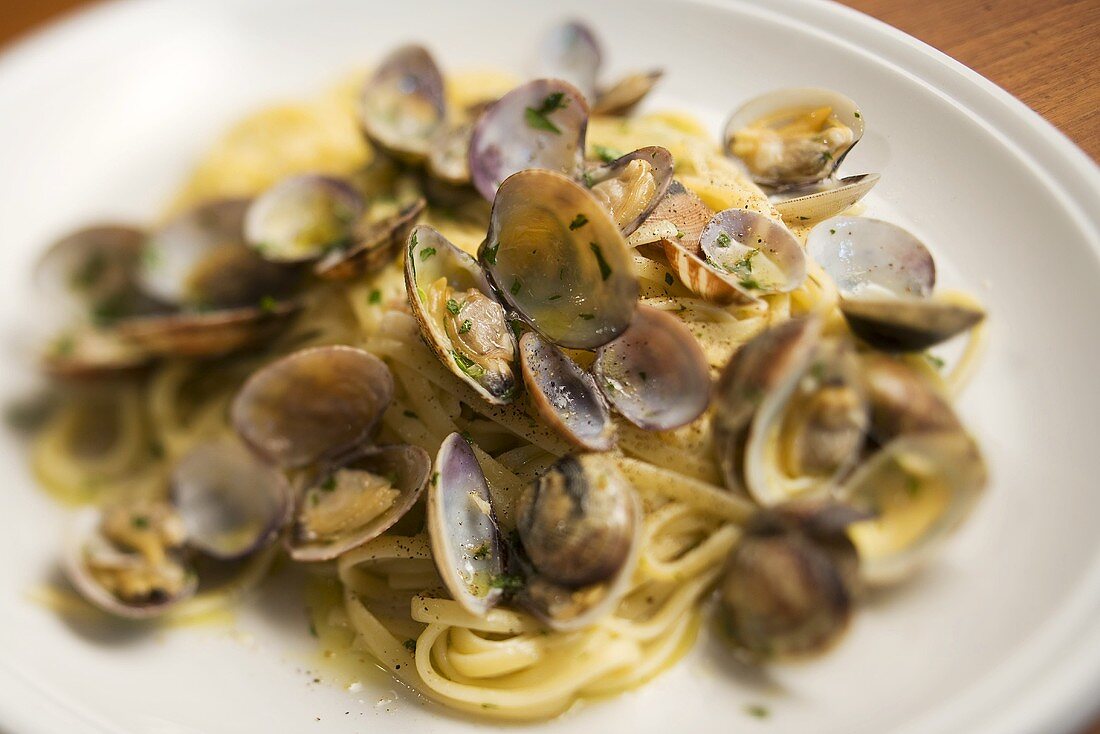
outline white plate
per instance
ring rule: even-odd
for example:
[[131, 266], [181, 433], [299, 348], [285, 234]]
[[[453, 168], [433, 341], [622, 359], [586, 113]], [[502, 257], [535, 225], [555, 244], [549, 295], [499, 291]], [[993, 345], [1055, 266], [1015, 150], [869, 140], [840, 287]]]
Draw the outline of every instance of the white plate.
[[[628, 0], [529, 3], [416, 1], [169, 0], [114, 3], [81, 14], [12, 49], [0, 62], [0, 218], [3, 240], [0, 271], [3, 394], [11, 395], [29, 379], [17, 332], [35, 319], [25, 307], [28, 268], [37, 247], [72, 225], [103, 216], [143, 219], [158, 210], [202, 150], [234, 119], [265, 102], [309, 94], [408, 38], [428, 42], [446, 68], [472, 64], [522, 67], [538, 33], [565, 14], [581, 14], [604, 32], [617, 70], [663, 65], [669, 70], [653, 105], [699, 109], [716, 132], [722, 115], [750, 94], [785, 84], [835, 86], [861, 102], [870, 129], [844, 170], [883, 172], [872, 208], [914, 228], [952, 267], [952, 279], [976, 290], [992, 311], [991, 350], [961, 409], [984, 442], [995, 476], [986, 501], [940, 560], [910, 587], [872, 600], [839, 650], [817, 663], [775, 670], [770, 680], [736, 670], [720, 647], [704, 643], [675, 669], [636, 693], [589, 705], [542, 730], [648, 731], [674, 723], [679, 731], [735, 729], [781, 732], [1065, 732], [1084, 721], [1100, 690], [1100, 490], [1097, 316], [1100, 312], [1100, 176], [1095, 165], [1034, 113], [964, 67], [897, 31], [839, 6], [807, 0], [740, 2]], [[311, 681], [312, 647], [298, 596], [269, 589], [239, 614], [231, 629], [193, 628], [110, 642], [89, 638], [26, 598], [50, 573], [62, 513], [32, 487], [20, 448], [5, 435], [0, 454], [8, 473], [0, 500], [0, 727], [13, 732], [359, 732], [369, 730], [472, 731], [476, 725], [392, 693], [394, 686], [372, 676], [357, 694]], [[744, 714], [746, 703], [765, 703], [773, 713], [763, 724]]]

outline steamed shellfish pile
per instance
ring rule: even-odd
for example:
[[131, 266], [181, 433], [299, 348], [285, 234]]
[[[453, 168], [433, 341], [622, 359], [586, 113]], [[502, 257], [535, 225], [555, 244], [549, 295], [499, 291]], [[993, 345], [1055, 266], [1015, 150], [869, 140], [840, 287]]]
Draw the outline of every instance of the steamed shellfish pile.
[[[981, 453], [948, 401], [911, 356], [970, 330], [985, 317], [977, 306], [934, 295], [936, 268], [928, 248], [899, 226], [846, 213], [877, 183], [878, 174], [839, 177], [839, 167], [864, 133], [864, 116], [851, 99], [825, 89], [785, 89], [753, 99], [731, 114], [722, 148], [773, 206], [714, 210], [681, 179], [672, 152], [656, 145], [593, 160], [586, 156], [589, 116], [629, 114], [661, 77], [659, 70], [600, 84], [601, 49], [590, 28], [571, 22], [554, 30], [543, 47], [542, 76], [460, 110], [448, 102], [443, 74], [426, 48], [404, 45], [385, 58], [359, 92], [355, 121], [376, 154], [365, 168], [343, 178], [317, 172], [284, 178], [252, 198], [210, 201], [151, 228], [111, 225], [80, 230], [51, 247], [37, 269], [41, 286], [80, 318], [44, 355], [46, 372], [67, 381], [131, 376], [159, 360], [240, 359], [262, 364], [236, 391], [228, 413], [229, 435], [200, 443], [172, 464], [166, 496], [91, 511], [80, 522], [64, 564], [75, 587], [99, 608], [134, 619], [161, 615], [197, 592], [209, 564], [235, 564], [281, 542], [291, 560], [328, 562], [403, 525], [426, 534], [442, 593], [479, 618], [503, 603], [524, 609], [549, 629], [568, 632], [596, 624], [616, 608], [629, 590], [644, 549], [645, 504], [617, 462], [622, 431], [668, 433], [690, 425], [708, 437], [724, 485], [749, 510], [718, 584], [719, 610], [735, 645], [756, 657], [794, 657], [824, 650], [844, 631], [863, 586], [895, 582], [913, 572], [971, 511], [987, 480]], [[395, 397], [392, 367], [363, 348], [330, 344], [300, 349], [278, 337], [325, 290], [400, 269], [407, 301], [391, 306], [409, 313], [435, 360], [485, 408], [516, 403], [570, 447], [524, 488], [508, 511], [516, 532], [503, 533], [477, 447], [457, 432], [431, 447], [384, 441], [380, 426]], [[715, 308], [769, 310], [776, 300], [826, 278], [836, 285], [836, 302], [779, 316], [714, 372], [697, 338], [675, 314], [640, 303], [639, 268], [654, 260], [692, 297]], [[477, 229], [481, 246], [461, 248], [421, 216], [444, 208]], [[813, 225], [802, 242], [793, 223]]]

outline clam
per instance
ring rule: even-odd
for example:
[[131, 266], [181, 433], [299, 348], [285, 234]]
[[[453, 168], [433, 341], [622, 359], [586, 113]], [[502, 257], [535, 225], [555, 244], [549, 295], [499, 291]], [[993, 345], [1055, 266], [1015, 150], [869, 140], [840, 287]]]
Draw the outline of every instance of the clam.
[[505, 560], [485, 478], [472, 448], [460, 434], [452, 433], [443, 442], [435, 460], [435, 471], [428, 490], [427, 522], [433, 558], [444, 583], [454, 600], [470, 613], [483, 617], [499, 602], [503, 594], [500, 581], [503, 575]]
[[519, 349], [523, 377], [533, 404], [540, 415], [571, 443], [588, 451], [606, 451], [613, 447], [615, 431], [607, 404], [591, 375], [566, 354], [534, 332], [526, 332], [520, 340]]
[[56, 337], [47, 348], [42, 356], [40, 364], [44, 372], [52, 377], [63, 379], [95, 379], [129, 374], [140, 370], [152, 362], [152, 355], [135, 344], [119, 336], [115, 331], [90, 328], [79, 328]]
[[611, 86], [600, 91], [592, 106], [592, 114], [597, 115], [627, 115], [644, 99], [660, 80], [663, 76], [663, 70], [657, 69], [644, 72], [637, 72], [629, 74], [621, 79]]
[[904, 362], [884, 354], [871, 352], [860, 356], [862, 373], [871, 409], [870, 435], [881, 445], [901, 435], [916, 433], [961, 431], [962, 427], [952, 406], [933, 386], [928, 378]]
[[281, 300], [291, 295], [299, 281], [300, 272], [295, 268], [266, 260], [244, 244], [243, 222], [251, 201], [245, 199], [221, 199], [208, 202], [178, 216], [152, 232], [145, 244], [137, 274], [141, 289], [164, 303], [201, 310], [254, 306], [266, 298]]
[[857, 203], [876, 185], [880, 178], [879, 174], [859, 174], [838, 179], [832, 178], [772, 196], [770, 201], [786, 222], [817, 221], [840, 214]]
[[572, 630], [586, 626], [612, 611], [627, 591], [638, 561], [642, 523], [641, 504], [632, 486], [613, 464], [597, 454], [562, 457], [525, 490], [516, 506], [517, 529], [528, 572], [519, 599], [534, 614], [553, 630]]
[[300, 350], [269, 364], [251, 376], [234, 398], [230, 411], [232, 424], [242, 439], [263, 458], [278, 466], [286, 468], [302, 467], [322, 459], [337, 457], [364, 444], [373, 434], [392, 399], [394, 390], [393, 377], [383, 361], [363, 350], [346, 346], [326, 346]]
[[183, 456], [173, 468], [170, 479], [172, 499], [186, 532], [188, 545], [211, 557], [223, 560], [236, 560], [262, 549], [276, 540], [286, 520], [291, 501], [291, 490], [283, 474], [260, 460], [234, 440], [201, 442]]
[[820, 316], [792, 320], [763, 333], [741, 348], [724, 369], [718, 383], [714, 427], [714, 440], [719, 464], [728, 488], [747, 494], [766, 507], [799, 498], [819, 497], [831, 490], [856, 464], [865, 440], [870, 417], [858, 359], [847, 341], [823, 337]]
[[516, 343], [502, 307], [495, 299], [493, 290], [477, 262], [430, 226], [418, 224], [409, 236], [404, 269], [406, 287], [413, 312], [419, 323], [422, 335], [448, 369], [472, 386], [481, 395], [492, 404], [504, 404], [514, 399], [518, 385], [515, 361]]
[[540, 76], [561, 78], [576, 86], [588, 100], [593, 100], [593, 113], [604, 115], [621, 115], [629, 113], [648, 93], [662, 76], [662, 72], [658, 70], [642, 73], [632, 73], [608, 87], [602, 87], [599, 83], [599, 74], [602, 63], [602, 54], [599, 42], [593, 30], [585, 24], [578, 21], [569, 21], [553, 28], [545, 37], [540, 47], [538, 70]]
[[658, 202], [654, 209], [630, 237], [630, 244], [640, 245], [672, 239], [689, 253], [694, 254], [699, 252], [699, 239], [704, 229], [714, 215], [713, 211], [679, 181], [674, 178], [669, 184], [666, 194]]
[[719, 587], [719, 595], [725, 628], [736, 645], [753, 657], [767, 659], [788, 659], [820, 654], [835, 644], [848, 627], [858, 589], [858, 561], [855, 549], [845, 534], [844, 526], [858, 517], [855, 513], [831, 505], [803, 506], [794, 505], [760, 511], [751, 519], [730, 556]]
[[837, 491], [841, 499], [872, 514], [874, 518], [851, 525], [849, 533], [859, 552], [863, 579], [872, 584], [886, 584], [901, 580], [915, 571], [969, 515], [981, 495], [988, 478], [985, 464], [976, 444], [963, 430], [903, 434], [891, 441], [864, 463]]
[[428, 171], [434, 178], [459, 187], [470, 183], [469, 150], [474, 128], [474, 122], [466, 120], [447, 124], [441, 127], [432, 138], [428, 158]]
[[696, 339], [681, 321], [668, 313], [646, 306], [639, 306], [629, 327], [621, 336], [599, 348], [592, 368], [598, 386], [615, 410], [632, 423], [646, 430], [669, 430], [691, 423], [707, 409], [711, 390], [711, 380], [707, 360]]
[[144, 300], [137, 287], [136, 276], [146, 235], [143, 230], [127, 225], [106, 224], [83, 228], [65, 236], [50, 246], [35, 265], [34, 282], [43, 297], [43, 308], [71, 312], [90, 311], [93, 317], [106, 311], [131, 313], [138, 301]]
[[553, 28], [544, 38], [540, 46], [537, 69], [538, 76], [560, 78], [572, 84], [588, 99], [594, 99], [597, 87], [597, 77], [602, 61], [600, 45], [594, 33], [586, 24], [576, 21], [569, 21]]
[[364, 86], [359, 98], [358, 115], [360, 125], [371, 143], [400, 160], [414, 163], [424, 161], [429, 153], [432, 138], [443, 124], [446, 112], [442, 74], [428, 51], [419, 45], [407, 45], [399, 48], [386, 57]]
[[88, 601], [110, 614], [132, 619], [146, 619], [158, 616], [194, 594], [197, 588], [197, 578], [186, 563], [185, 554], [186, 535], [183, 521], [172, 506], [162, 502], [141, 502], [129, 505], [109, 507], [102, 511], [90, 509], [81, 512], [74, 519], [62, 560], [62, 568], [75, 589]]
[[475, 124], [470, 143], [468, 163], [471, 182], [486, 200], [493, 201], [499, 187], [509, 176], [526, 169], [548, 169], [572, 178], [578, 178], [582, 171], [586, 130], [589, 111], [583, 94], [569, 83], [556, 79], [538, 79], [513, 89], [486, 109]]
[[500, 187], [493, 205], [488, 236], [478, 252], [480, 260], [505, 303], [546, 339], [562, 347], [592, 349], [610, 341], [626, 330], [634, 313], [639, 287], [629, 250], [619, 230], [603, 206], [588, 190], [558, 173], [545, 170], [524, 170], [509, 177]]
[[807, 248], [810, 254], [835, 281], [841, 297], [840, 308], [853, 332], [873, 346], [889, 350], [918, 351], [942, 342], [974, 326], [984, 318], [984, 312], [976, 307], [946, 302], [931, 297], [935, 279], [935, 266], [931, 255], [920, 241], [900, 227], [875, 219], [838, 217], [824, 221], [813, 228], [807, 238]]
[[666, 193], [672, 180], [674, 166], [672, 156], [667, 149], [657, 146], [648, 146], [629, 153], [607, 164], [588, 171], [584, 174], [584, 182], [606, 208], [624, 236], [630, 236], [653, 211]]
[[288, 544], [291, 557], [299, 561], [319, 561], [330, 560], [377, 537], [390, 528], [412, 508], [428, 483], [432, 460], [424, 450], [415, 446], [397, 446], [369, 447], [341, 460], [315, 478], [301, 495]]
[[291, 302], [276, 302], [264, 300], [260, 306], [225, 309], [207, 312], [177, 312], [160, 315], [129, 318], [119, 323], [114, 330], [118, 336], [140, 351], [150, 355], [176, 357], [211, 357], [224, 355], [266, 341], [280, 332], [301, 309], [299, 304]]
[[796, 238], [783, 224], [756, 212], [743, 209], [728, 209], [715, 215], [700, 235], [700, 248], [705, 259], [715, 267], [731, 276], [730, 282], [747, 294], [761, 294], [790, 292], [800, 286], [806, 275], [805, 255]]
[[359, 222], [353, 230], [351, 244], [347, 247], [334, 250], [317, 262], [314, 267], [314, 273], [320, 277], [329, 280], [352, 280], [380, 270], [397, 258], [417, 220], [426, 209], [426, 200], [418, 198], [394, 214], [379, 221], [370, 223]]
[[733, 113], [726, 126], [724, 136], [727, 152], [742, 160], [756, 183], [778, 190], [821, 181], [831, 176], [851, 149], [861, 138], [864, 128], [862, 113], [851, 99], [831, 90], [815, 88], [791, 88], [774, 91], [752, 99]]
[[358, 191], [347, 180], [319, 175], [300, 175], [284, 179], [268, 189], [250, 203], [244, 219], [244, 233], [247, 243], [264, 258], [273, 262], [290, 263], [316, 260], [331, 250], [348, 246], [354, 227], [363, 213], [364, 203]]

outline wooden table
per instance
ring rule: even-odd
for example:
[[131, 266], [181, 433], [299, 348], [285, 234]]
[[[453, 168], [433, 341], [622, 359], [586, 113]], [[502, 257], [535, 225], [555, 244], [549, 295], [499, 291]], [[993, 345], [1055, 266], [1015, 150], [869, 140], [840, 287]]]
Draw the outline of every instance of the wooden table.
[[[845, 4], [880, 19], [936, 47], [999, 84], [1056, 125], [1096, 160], [1100, 160], [1100, 0], [844, 0]], [[77, 6], [88, 4], [88, 0], [31, 0], [20, 2], [10, 1], [0, 15], [0, 44]], [[1083, 734], [1100, 734], [1099, 719]]]

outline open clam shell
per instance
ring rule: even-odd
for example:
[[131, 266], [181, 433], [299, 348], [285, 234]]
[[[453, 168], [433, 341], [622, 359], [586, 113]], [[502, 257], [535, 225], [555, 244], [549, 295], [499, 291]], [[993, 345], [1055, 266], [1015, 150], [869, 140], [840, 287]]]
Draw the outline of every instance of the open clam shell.
[[538, 79], [512, 90], [488, 107], [476, 121], [470, 143], [468, 164], [472, 183], [486, 200], [493, 201], [499, 187], [509, 176], [527, 169], [546, 169], [577, 179], [582, 172], [586, 131], [589, 111], [584, 95], [569, 83], [556, 79]]
[[68, 318], [75, 312], [101, 309], [104, 305], [130, 312], [129, 303], [138, 297], [136, 275], [141, 259], [146, 233], [139, 228], [120, 224], [105, 224], [83, 228], [69, 234], [53, 243], [41, 256], [35, 265], [33, 276], [36, 288], [42, 294], [42, 307], [59, 311], [58, 316]]
[[736, 287], [748, 294], [761, 294], [789, 292], [800, 286], [806, 275], [805, 254], [797, 239], [783, 224], [756, 212], [743, 209], [727, 209], [715, 215], [700, 235], [700, 246], [703, 257], [712, 265], [728, 274]]
[[915, 433], [962, 431], [962, 426], [952, 406], [936, 389], [927, 377], [909, 365], [889, 355], [871, 352], [860, 356], [861, 368], [872, 411], [870, 434], [880, 446], [899, 436]]
[[350, 182], [334, 177], [309, 174], [283, 179], [252, 201], [245, 215], [244, 232], [247, 243], [265, 259], [275, 262], [290, 263], [316, 260], [333, 249], [347, 246], [350, 236], [364, 209], [362, 197]]
[[413, 507], [428, 483], [431, 470], [431, 457], [421, 448], [409, 445], [369, 447], [341, 460], [314, 480], [301, 495], [288, 543], [289, 553], [294, 560], [306, 562], [330, 560], [377, 537], [394, 525]]
[[[822, 653], [834, 646], [847, 629], [855, 607], [855, 596], [858, 590], [858, 560], [855, 548], [845, 535], [844, 526], [855, 519], [855, 515], [842, 506], [811, 508], [808, 516], [804, 505], [788, 511], [787, 506], [763, 510], [753, 516], [730, 556], [719, 589], [721, 612], [733, 642], [752, 657], [769, 660], [802, 658]], [[839, 525], [822, 533], [822, 523]]]
[[673, 179], [669, 184], [666, 194], [659, 201], [647, 218], [635, 230], [630, 237], [629, 243], [636, 246], [666, 240], [675, 240], [689, 253], [698, 253], [701, 234], [714, 215], [713, 211], [696, 195], [685, 187], [680, 181]]
[[223, 560], [237, 560], [262, 549], [275, 541], [287, 519], [291, 502], [291, 489], [283, 474], [259, 459], [235, 441], [221, 440], [199, 444], [182, 457], [172, 470], [170, 481], [172, 498], [187, 533], [188, 545], [211, 557]]
[[214, 309], [256, 306], [263, 298], [282, 299], [292, 294], [300, 279], [300, 272], [295, 268], [266, 260], [244, 244], [244, 218], [250, 204], [249, 199], [219, 199], [207, 202], [174, 218], [151, 233], [145, 244], [137, 276], [143, 290], [165, 303], [191, 308]]
[[428, 171], [434, 177], [449, 184], [460, 186], [470, 184], [469, 153], [475, 122], [469, 120], [446, 124], [438, 130], [431, 140], [428, 158]]
[[832, 488], [852, 467], [858, 459], [870, 421], [868, 401], [858, 361], [848, 343], [822, 337], [823, 323], [819, 316], [790, 320], [761, 334], [740, 349], [723, 370], [717, 386], [713, 428], [716, 456], [727, 487], [750, 496], [765, 507], [794, 499], [819, 496]]
[[140, 552], [134, 547], [121, 546], [105, 532], [106, 514], [115, 510], [88, 508], [78, 513], [71, 522], [61, 560], [61, 567], [67, 578], [81, 596], [100, 609], [112, 615], [135, 620], [151, 619], [165, 613], [179, 603], [194, 595], [198, 586], [197, 576], [182, 562], [183, 538], [182, 526], [166, 506], [135, 508], [127, 520], [129, 527], [120, 529], [138, 536], [134, 539], [151, 550], [148, 554]]
[[646, 220], [665, 196], [672, 181], [674, 166], [672, 155], [667, 149], [657, 146], [648, 146], [627, 154], [607, 164], [588, 171], [584, 174], [584, 182], [608, 210], [624, 236], [629, 236]]
[[446, 109], [442, 74], [429, 52], [420, 45], [407, 45], [399, 48], [386, 57], [365, 84], [359, 98], [358, 114], [361, 127], [371, 143], [395, 157], [408, 162], [421, 162], [428, 156], [432, 138], [444, 123]]
[[845, 501], [874, 515], [872, 519], [853, 524], [848, 531], [860, 554], [862, 576], [870, 584], [888, 584], [906, 577], [916, 570], [970, 514], [987, 482], [987, 468], [975, 442], [963, 430], [903, 435], [892, 441], [862, 465], [839, 489], [838, 496]]
[[515, 398], [519, 380], [515, 367], [515, 337], [505, 319], [504, 309], [495, 299], [493, 290], [477, 262], [430, 226], [418, 225], [410, 234], [404, 268], [405, 282], [410, 304], [425, 340], [448, 369], [466, 382], [492, 404], [505, 404]]
[[495, 581], [502, 576], [505, 561], [486, 480], [475, 455], [468, 442], [459, 433], [452, 433], [443, 441], [435, 462], [435, 470], [428, 490], [427, 522], [433, 558], [443, 581], [452, 598], [470, 613], [484, 617], [500, 600], [504, 592]]
[[924, 349], [946, 340], [974, 326], [984, 318], [984, 312], [978, 308], [936, 300], [931, 295], [935, 280], [935, 266], [931, 254], [918, 239], [903, 229], [884, 221], [862, 218], [837, 217], [822, 222], [813, 228], [807, 238], [807, 248], [810, 254], [835, 281], [841, 296], [840, 308], [853, 332], [873, 346], [889, 350], [914, 351]]
[[773, 205], [786, 222], [798, 222], [817, 221], [838, 215], [858, 203], [880, 180], [879, 174], [860, 174], [839, 179], [831, 178], [806, 187], [796, 188], [770, 198]]
[[82, 328], [60, 335], [45, 350], [40, 361], [41, 369], [49, 376], [60, 379], [91, 380], [131, 374], [141, 370], [152, 362], [153, 356], [133, 343], [119, 336], [116, 331]]
[[326, 346], [301, 350], [269, 364], [251, 376], [234, 398], [230, 411], [232, 424], [242, 439], [261, 456], [278, 466], [286, 468], [302, 467], [324, 458], [338, 456], [366, 442], [372, 435], [393, 398], [394, 388], [393, 377], [385, 363], [367, 351], [346, 346]]
[[266, 341], [279, 333], [302, 308], [299, 304], [292, 302], [266, 303], [262, 306], [226, 309], [208, 312], [181, 312], [127, 319], [114, 328], [118, 335], [141, 351], [149, 355], [192, 358], [221, 356]]
[[602, 54], [599, 42], [591, 28], [581, 22], [573, 20], [556, 26], [547, 33], [540, 44], [536, 76], [562, 79], [573, 85], [588, 99], [594, 99], [597, 86], [597, 79], [602, 60]]
[[599, 349], [592, 367], [598, 387], [617, 412], [632, 423], [646, 430], [669, 430], [691, 423], [706, 410], [711, 394], [711, 381], [707, 360], [696, 339], [680, 320], [665, 312], [646, 306], [639, 306], [629, 327], [622, 335]]
[[628, 115], [644, 99], [660, 80], [663, 76], [663, 70], [658, 69], [645, 72], [637, 72], [629, 74], [611, 86], [599, 92], [592, 106], [592, 115]]
[[524, 555], [523, 565], [530, 565], [518, 600], [552, 630], [569, 631], [589, 626], [613, 611], [629, 589], [640, 554], [643, 521], [641, 503], [631, 484], [609, 461], [596, 454], [563, 457], [528, 487], [516, 505], [517, 527]]
[[520, 340], [519, 347], [522, 371], [529, 395], [538, 413], [572, 444], [590, 451], [607, 451], [614, 446], [615, 429], [607, 404], [593, 378], [568, 356], [534, 332], [526, 332]]
[[479, 258], [504, 302], [548, 341], [569, 348], [592, 349], [610, 341], [625, 331], [635, 310], [639, 288], [629, 248], [608, 212], [587, 189], [559, 173], [543, 170], [525, 170], [510, 176], [501, 186], [493, 206], [488, 237], [479, 250]]
[[734, 112], [727, 123], [724, 135], [727, 152], [742, 160], [754, 180], [761, 185], [779, 189], [822, 181], [831, 176], [864, 133], [863, 114], [851, 99], [834, 91], [818, 88], [790, 88], [773, 91], [750, 100]]
[[314, 265], [314, 274], [327, 280], [352, 280], [380, 270], [398, 257], [413, 227], [426, 208], [425, 198], [418, 198], [393, 215], [373, 223], [359, 223], [352, 233], [352, 243], [349, 247], [335, 250]]

